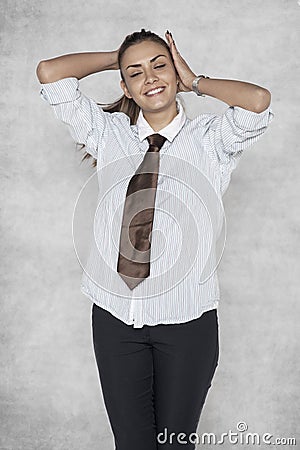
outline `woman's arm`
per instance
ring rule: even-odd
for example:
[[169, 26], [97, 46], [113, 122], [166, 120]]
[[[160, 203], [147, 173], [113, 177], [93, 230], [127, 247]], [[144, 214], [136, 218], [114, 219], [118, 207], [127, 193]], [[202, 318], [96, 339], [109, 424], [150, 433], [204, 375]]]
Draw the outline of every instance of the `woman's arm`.
[[226, 103], [231, 106], [239, 106], [245, 109], [259, 113], [265, 110], [270, 105], [271, 95], [268, 90], [260, 86], [247, 82], [223, 79], [207, 79], [201, 78], [198, 83], [198, 88], [200, 92], [218, 99]]
[[[271, 97], [271, 93], [265, 88], [251, 83], [240, 81], [223, 79], [201, 78], [198, 83], [198, 88], [200, 92], [218, 99], [226, 103], [230, 106], [239, 106], [245, 109], [258, 113], [262, 112], [270, 105]], [[179, 89], [184, 92], [192, 91], [192, 83], [196, 76], [182, 57], [177, 49], [174, 41], [172, 35], [167, 32], [166, 37], [170, 47], [176, 69], [180, 78]]]
[[57, 81], [64, 78], [73, 77], [80, 79], [94, 73], [106, 70], [116, 70], [119, 68], [118, 63], [118, 50], [108, 52], [93, 52], [68, 54], [50, 59], [40, 61], [37, 67], [36, 72], [38, 78], [41, 83], [49, 83]]

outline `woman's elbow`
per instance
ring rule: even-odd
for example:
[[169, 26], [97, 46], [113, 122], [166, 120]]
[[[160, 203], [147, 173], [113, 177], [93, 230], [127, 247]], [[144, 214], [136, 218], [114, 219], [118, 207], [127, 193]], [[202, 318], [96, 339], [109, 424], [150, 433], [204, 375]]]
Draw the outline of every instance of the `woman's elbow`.
[[38, 80], [39, 78], [40, 83], [47, 83], [51, 82], [51, 74], [50, 70], [49, 63], [47, 60], [43, 60], [39, 62], [36, 69], [36, 73]]
[[259, 113], [265, 111], [269, 106], [271, 102], [271, 94], [269, 90], [265, 88], [260, 88], [257, 93], [257, 98], [255, 106], [255, 112]]

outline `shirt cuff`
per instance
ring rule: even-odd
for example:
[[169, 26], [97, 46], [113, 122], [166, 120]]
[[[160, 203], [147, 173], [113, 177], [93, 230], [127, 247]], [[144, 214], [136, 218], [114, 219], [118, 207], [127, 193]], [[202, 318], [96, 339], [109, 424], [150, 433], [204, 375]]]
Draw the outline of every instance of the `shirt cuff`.
[[80, 97], [79, 86], [79, 80], [74, 77], [68, 77], [54, 82], [48, 83], [41, 83], [40, 95], [43, 100], [47, 101], [50, 105], [54, 105], [62, 103], [70, 102], [75, 100]]
[[239, 106], [234, 106], [229, 108], [232, 114], [234, 123], [240, 128], [246, 130], [257, 130], [268, 126], [269, 123], [273, 120], [274, 114], [271, 108], [270, 104], [263, 112], [257, 113], [253, 111], [247, 110]]

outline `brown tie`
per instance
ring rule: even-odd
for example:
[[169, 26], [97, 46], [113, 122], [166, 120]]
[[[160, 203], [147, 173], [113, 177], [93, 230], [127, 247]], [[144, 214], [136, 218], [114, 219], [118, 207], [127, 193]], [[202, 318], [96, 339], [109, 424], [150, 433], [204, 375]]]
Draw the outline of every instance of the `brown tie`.
[[150, 275], [150, 263], [151, 241], [150, 234], [152, 230], [154, 214], [155, 201], [159, 168], [160, 156], [159, 152], [166, 138], [158, 134], [153, 134], [147, 138], [149, 142], [149, 147], [142, 162], [131, 179], [128, 186], [123, 214], [119, 248], [119, 256], [118, 260], [117, 271], [128, 286], [132, 290], [141, 282]]

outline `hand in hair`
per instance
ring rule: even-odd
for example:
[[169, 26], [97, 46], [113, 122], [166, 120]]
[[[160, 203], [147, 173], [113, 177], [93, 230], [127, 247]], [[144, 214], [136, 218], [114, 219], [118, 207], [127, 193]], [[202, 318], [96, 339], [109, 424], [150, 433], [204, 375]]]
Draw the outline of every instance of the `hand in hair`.
[[168, 30], [165, 35], [170, 48], [174, 62], [175, 67], [177, 71], [179, 79], [178, 91], [185, 92], [192, 91], [192, 81], [196, 78], [196, 74], [191, 70], [187, 63], [180, 54], [176, 46], [175, 42], [171, 33]]

